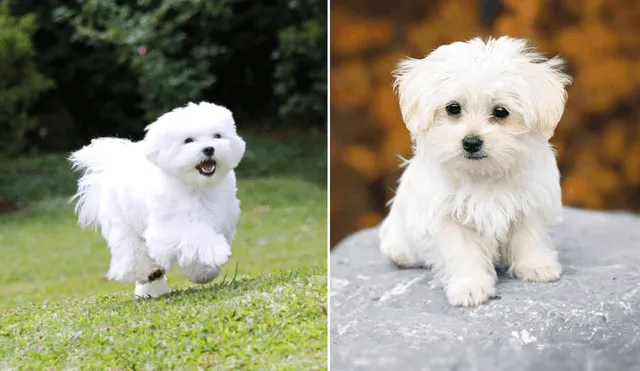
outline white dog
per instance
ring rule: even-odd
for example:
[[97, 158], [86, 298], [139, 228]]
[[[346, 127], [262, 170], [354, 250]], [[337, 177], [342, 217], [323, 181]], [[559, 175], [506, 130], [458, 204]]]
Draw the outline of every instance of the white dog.
[[501, 262], [509, 267], [509, 274], [526, 281], [545, 282], [558, 279], [561, 274], [561, 265], [547, 233], [548, 226], [562, 221], [561, 187], [554, 151], [548, 142], [563, 113], [569, 76], [563, 72], [564, 62], [558, 58], [547, 59], [519, 39], [503, 37], [485, 42], [478, 38], [439, 47], [424, 59], [404, 59], [394, 72], [394, 83], [404, 121], [411, 134], [414, 155], [407, 163], [389, 212], [380, 229], [381, 252], [401, 267], [432, 265], [443, 285], [449, 302], [454, 305], [471, 306], [486, 302], [495, 292], [496, 273], [492, 262]]
[[71, 155], [70, 160], [75, 168], [84, 171], [78, 183], [76, 211], [79, 213], [79, 225], [99, 227], [111, 251], [111, 261], [107, 278], [123, 282], [136, 282], [135, 295], [142, 297], [155, 297], [171, 292], [164, 275], [174, 263], [191, 282], [206, 283], [214, 279], [231, 255], [231, 245], [240, 213], [234, 169], [240, 162], [245, 152], [245, 143], [237, 134], [232, 113], [223, 106], [202, 102], [181, 107], [165, 114], [146, 127], [145, 139], [138, 142], [113, 138], [100, 138]]

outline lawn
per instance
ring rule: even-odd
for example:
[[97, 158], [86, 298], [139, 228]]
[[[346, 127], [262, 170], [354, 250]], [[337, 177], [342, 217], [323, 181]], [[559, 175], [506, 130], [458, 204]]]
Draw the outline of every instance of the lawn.
[[132, 285], [104, 281], [102, 277], [108, 268], [109, 252], [99, 232], [79, 229], [68, 198], [74, 191], [76, 175], [71, 173], [63, 153], [12, 160], [0, 159], [0, 194], [25, 200], [21, 211], [0, 215], [0, 255], [3, 261], [0, 279], [0, 369], [18, 365], [43, 368], [78, 367], [93, 369], [170, 368], [236, 368], [295, 369], [324, 368], [326, 364], [326, 259], [327, 253], [326, 136], [310, 134], [296, 140], [270, 139], [247, 134], [248, 152], [238, 170], [238, 186], [243, 212], [233, 246], [233, 256], [217, 281], [205, 286], [192, 285], [176, 272], [169, 273], [169, 282], [178, 292], [164, 298], [142, 301], [132, 298]]

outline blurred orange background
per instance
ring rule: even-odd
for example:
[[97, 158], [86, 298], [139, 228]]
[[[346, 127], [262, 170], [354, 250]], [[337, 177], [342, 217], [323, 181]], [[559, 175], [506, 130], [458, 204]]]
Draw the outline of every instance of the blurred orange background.
[[[386, 213], [385, 203], [392, 197], [399, 173], [397, 156], [410, 157], [410, 141], [392, 90], [391, 72], [398, 60], [404, 56], [423, 57], [437, 46], [478, 36], [511, 36], [529, 38], [545, 55], [559, 54], [568, 61], [570, 74], [574, 77], [564, 115], [551, 142], [557, 150], [562, 179], [563, 200], [566, 205], [595, 209], [640, 211], [640, 1], [634, 0], [535, 0], [517, 1], [444, 0], [440, 1], [408, 0], [395, 3], [387, 0], [343, 0], [332, 2], [330, 22], [331, 93], [331, 204], [331, 247], [351, 232], [378, 224]], [[492, 15], [491, 8], [497, 4], [502, 8]]]

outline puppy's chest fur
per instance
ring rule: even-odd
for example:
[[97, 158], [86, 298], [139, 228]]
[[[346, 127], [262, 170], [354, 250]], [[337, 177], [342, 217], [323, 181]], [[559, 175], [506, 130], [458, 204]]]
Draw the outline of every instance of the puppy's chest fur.
[[518, 218], [534, 209], [534, 203], [526, 190], [520, 187], [516, 189], [509, 189], [505, 187], [498, 187], [487, 185], [462, 185], [449, 197], [447, 208], [452, 219], [476, 231], [483, 236], [503, 241], [508, 238], [509, 232]]
[[158, 212], [161, 218], [167, 220], [178, 220], [185, 225], [197, 226], [199, 228], [210, 228], [215, 231], [224, 235], [231, 242], [235, 233], [235, 228], [240, 216], [240, 203], [233, 191], [229, 192], [211, 193], [199, 193], [199, 192], [175, 194], [164, 194], [156, 198], [156, 202], [162, 203], [161, 211]]

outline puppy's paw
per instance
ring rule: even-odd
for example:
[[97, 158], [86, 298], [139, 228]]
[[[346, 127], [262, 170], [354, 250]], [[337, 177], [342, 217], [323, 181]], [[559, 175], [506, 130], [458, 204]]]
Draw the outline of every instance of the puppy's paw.
[[391, 260], [393, 264], [400, 268], [417, 268], [421, 266], [416, 259], [414, 259], [406, 254], [399, 252], [394, 252], [387, 254], [387, 258]]
[[212, 267], [199, 264], [191, 264], [187, 266], [179, 267], [184, 276], [190, 281], [194, 283], [201, 284], [205, 284], [210, 282], [215, 279], [218, 275], [220, 271], [221, 267]]
[[220, 235], [216, 235], [210, 242], [209, 248], [208, 246], [205, 251], [201, 251], [201, 262], [205, 265], [215, 268], [219, 268], [228, 262], [231, 255], [231, 248], [224, 237]]
[[221, 267], [228, 262], [228, 261], [231, 256], [231, 249], [227, 246], [218, 246], [220, 247], [216, 247], [214, 254], [214, 263], [213, 267]]
[[447, 298], [450, 304], [457, 306], [468, 307], [486, 303], [495, 293], [494, 279], [490, 275], [486, 275], [486, 277], [464, 277], [456, 279], [451, 279], [445, 290]]
[[141, 298], [156, 298], [163, 295], [170, 293], [173, 291], [167, 283], [166, 277], [162, 277], [161, 279], [158, 279], [152, 282], [144, 283], [136, 283], [136, 287], [134, 293], [136, 297]]
[[418, 260], [414, 253], [411, 253], [408, 249], [404, 248], [400, 248], [392, 246], [388, 243], [382, 243], [380, 249], [381, 253], [389, 259], [392, 263], [401, 268], [416, 268], [424, 266], [424, 264]]
[[513, 263], [509, 271], [511, 276], [529, 282], [550, 282], [558, 280], [561, 276], [562, 270], [560, 263], [556, 260], [551, 258], [539, 259], [539, 260], [519, 262]]
[[214, 235], [201, 241], [188, 243], [183, 242], [179, 246], [179, 254], [178, 265], [183, 266], [188, 266], [192, 264], [199, 264], [214, 268], [218, 268], [227, 263], [231, 254], [231, 248], [224, 237], [220, 235]]

